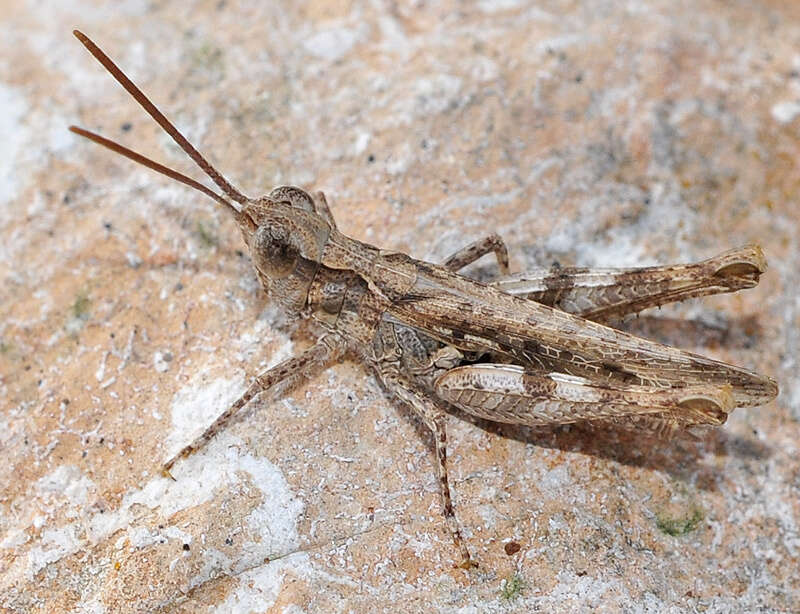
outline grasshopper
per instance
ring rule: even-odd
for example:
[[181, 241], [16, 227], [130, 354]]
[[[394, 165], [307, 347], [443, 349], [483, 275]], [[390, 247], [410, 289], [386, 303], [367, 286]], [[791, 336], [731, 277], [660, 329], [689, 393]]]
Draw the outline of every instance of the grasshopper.
[[[745, 246], [696, 264], [632, 269], [542, 269], [510, 277], [506, 245], [495, 234], [462, 249], [439, 265], [357, 241], [339, 232], [323, 193], [283, 185], [258, 198], [247, 197], [224, 178], [110, 59], [87, 36], [76, 30], [74, 35], [219, 188], [221, 194], [192, 179], [88, 130], [72, 126], [70, 130], [209, 196], [233, 217], [241, 232], [262, 288], [291, 315], [311, 319], [322, 331], [318, 341], [307, 350], [257, 375], [243, 394], [200, 435], [164, 464], [165, 474], [179, 460], [201, 447], [253, 398], [309, 376], [346, 353], [369, 365], [388, 393], [409, 406], [433, 434], [444, 517], [465, 569], [475, 565], [462, 537], [451, 500], [447, 474], [446, 417], [454, 408], [491, 421], [523, 425], [557, 425], [577, 422], [628, 427], [640, 433], [665, 435], [687, 427], [721, 425], [736, 406], [760, 406], [776, 397], [778, 389], [774, 380], [732, 365], [633, 336], [604, 324], [614, 319], [672, 301], [753, 287], [767, 266], [759, 247]], [[460, 275], [456, 272], [484, 255], [494, 253], [503, 277], [489, 285]]]

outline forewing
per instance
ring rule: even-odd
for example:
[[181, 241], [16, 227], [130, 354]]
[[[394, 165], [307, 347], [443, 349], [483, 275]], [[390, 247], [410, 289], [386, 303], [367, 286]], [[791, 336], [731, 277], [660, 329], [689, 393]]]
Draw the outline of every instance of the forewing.
[[389, 317], [427, 333], [445, 343], [470, 351], [481, 349], [502, 356], [533, 371], [566, 373], [599, 382], [660, 388], [671, 388], [703, 385], [718, 388], [731, 385], [735, 404], [739, 406], [761, 405], [774, 398], [778, 392], [774, 381], [747, 370], [640, 338], [541, 304], [510, 295], [498, 289], [455, 275], [440, 267], [417, 261], [418, 273], [412, 288], [403, 296], [394, 298], [389, 309]]

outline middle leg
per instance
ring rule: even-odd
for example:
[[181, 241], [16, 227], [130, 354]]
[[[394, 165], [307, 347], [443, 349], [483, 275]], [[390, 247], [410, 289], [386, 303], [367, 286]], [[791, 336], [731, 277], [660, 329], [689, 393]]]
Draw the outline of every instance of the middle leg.
[[457, 271], [466, 266], [474, 262], [483, 256], [494, 251], [500, 269], [501, 275], [509, 275], [509, 261], [507, 248], [501, 237], [495, 233], [492, 234], [469, 245], [459, 250], [444, 261], [443, 265], [453, 271]]
[[446, 443], [446, 423], [447, 415], [427, 393], [420, 386], [400, 372], [399, 365], [393, 362], [382, 362], [377, 365], [377, 373], [387, 389], [405, 403], [418, 415], [433, 434], [436, 448], [438, 481], [444, 516], [455, 544], [461, 554], [462, 560], [459, 566], [465, 569], [476, 567], [463, 540], [454, 510], [448, 481]]

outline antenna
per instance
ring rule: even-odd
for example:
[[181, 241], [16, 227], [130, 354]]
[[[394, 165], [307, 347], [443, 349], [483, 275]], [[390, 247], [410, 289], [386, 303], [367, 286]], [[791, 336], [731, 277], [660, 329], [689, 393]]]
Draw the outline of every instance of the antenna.
[[[195, 148], [146, 96], [98, 46], [80, 31], [74, 29], [73, 33], [88, 50], [183, 150], [229, 198], [241, 204], [247, 203], [249, 199], [225, 179]], [[69, 128], [73, 131], [133, 160], [195, 188], [200, 184], [195, 185], [184, 180], [189, 178], [169, 169], [115, 143], [84, 130]], [[215, 194], [213, 198], [219, 201], [221, 197]]]
[[69, 127], [69, 130], [138, 163], [195, 189], [212, 198], [230, 210], [239, 221], [243, 218], [243, 214], [239, 211], [227, 200], [223, 197], [199, 182], [181, 173], [163, 165], [98, 134], [73, 125]]

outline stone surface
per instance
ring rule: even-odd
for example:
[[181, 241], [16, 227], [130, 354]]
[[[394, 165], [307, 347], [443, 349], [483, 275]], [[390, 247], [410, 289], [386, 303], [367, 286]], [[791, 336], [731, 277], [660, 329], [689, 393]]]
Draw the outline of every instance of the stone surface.
[[[357, 612], [792, 611], [800, 601], [800, 378], [799, 222], [800, 12], [795, 2], [730, 3], [714, 2], [446, 2], [166, 3], [128, 0], [110, 3], [3, 3], [0, 24], [4, 51], [0, 66], [0, 411], [0, 608], [12, 612]], [[241, 392], [247, 376], [309, 345], [314, 331], [285, 319], [261, 292], [233, 223], [203, 197], [69, 134], [66, 125], [78, 122], [195, 176], [199, 173], [69, 34], [77, 26], [95, 39], [238, 187], [254, 194], [285, 182], [325, 189], [341, 229], [355, 238], [435, 261], [493, 229], [506, 237], [515, 270], [549, 263], [614, 266], [697, 260], [746, 242], [760, 242], [772, 266], [757, 289], [664, 309], [630, 324], [635, 332], [773, 375], [782, 387], [776, 403], [734, 413], [726, 426], [698, 441], [653, 442], [623, 434], [562, 430], [542, 433], [451, 418], [449, 448], [457, 514], [481, 568], [469, 573], [452, 567], [457, 558], [439, 510], [430, 441], [406, 410], [384, 396], [373, 377], [355, 362], [337, 364], [277, 403], [259, 403], [201, 452], [174, 467], [175, 482], [159, 476], [160, 463]], [[491, 275], [494, 265], [481, 262], [472, 273]]]

